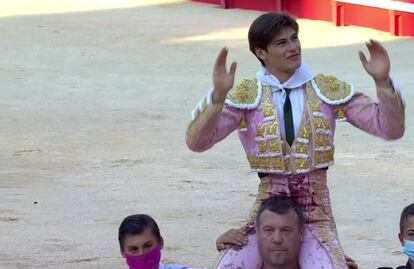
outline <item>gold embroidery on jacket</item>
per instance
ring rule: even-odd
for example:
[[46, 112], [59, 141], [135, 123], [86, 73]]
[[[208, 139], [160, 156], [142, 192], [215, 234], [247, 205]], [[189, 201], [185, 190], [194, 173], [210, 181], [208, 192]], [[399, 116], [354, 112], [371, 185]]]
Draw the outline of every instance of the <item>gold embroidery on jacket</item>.
[[350, 95], [352, 91], [351, 87], [348, 83], [341, 81], [334, 77], [330, 75], [326, 75], [318, 74], [314, 79], [322, 95], [328, 99], [332, 101], [334, 101], [341, 100], [346, 98]]
[[265, 130], [265, 126], [266, 128], [265, 124], [258, 124], [256, 129], [257, 135], [256, 133], [256, 137], [261, 138], [265, 137], [264, 136]]
[[311, 83], [307, 83], [306, 86], [306, 91], [307, 97], [309, 102], [308, 103], [311, 109], [311, 112], [320, 112], [320, 101], [319, 97], [315, 94], [313, 89]]
[[245, 116], [245, 111], [243, 110], [241, 111], [242, 115], [241, 121], [239, 127], [241, 129], [246, 129], [246, 124], [247, 126]]
[[[263, 86], [263, 93], [261, 101], [261, 108], [265, 117], [264, 122], [258, 124], [256, 128], [256, 141], [258, 148], [258, 155], [248, 157], [252, 169], [265, 172], [281, 173], [285, 174], [289, 172], [294, 174], [299, 173], [306, 173], [312, 169], [317, 169], [329, 166], [333, 163], [334, 148], [330, 140], [330, 125], [328, 120], [321, 110], [322, 101], [317, 95], [313, 89], [311, 83], [307, 83], [304, 92], [305, 101], [300, 130], [291, 148], [287, 144], [286, 142], [280, 139], [280, 132], [277, 111], [271, 97], [271, 90], [269, 86]], [[269, 121], [269, 116], [274, 118]]]
[[[314, 149], [313, 152], [313, 165], [315, 169], [319, 168], [326, 167], [333, 163], [333, 145], [331, 144], [329, 132], [330, 128], [328, 119], [322, 114], [320, 106], [322, 101], [317, 95], [313, 89], [310, 83], [308, 83], [307, 87], [306, 87], [312, 112], [310, 116], [312, 123], [312, 131], [313, 135], [312, 144]], [[317, 130], [323, 130], [322, 133], [318, 133]]]
[[322, 164], [327, 164], [333, 161], [334, 150], [332, 149], [331, 149], [327, 151], [315, 151], [314, 153], [315, 165]]
[[268, 147], [269, 151], [273, 153], [280, 152], [280, 145], [279, 141], [275, 140], [271, 140], [273, 141], [268, 141]]
[[266, 153], [267, 143], [266, 141], [260, 141], [259, 144], [259, 152], [260, 154], [264, 154]]
[[308, 168], [308, 159], [302, 159], [296, 158], [295, 161], [296, 167], [300, 169], [303, 169]]
[[280, 156], [276, 157], [272, 157], [271, 159], [272, 165], [272, 169], [277, 170], [283, 170], [284, 168], [283, 160], [283, 156]]
[[277, 136], [278, 134], [277, 135], [278, 127], [278, 123], [275, 121], [273, 122], [267, 126], [267, 135]]
[[297, 153], [306, 154], [308, 153], [308, 144], [298, 143], [296, 145], [296, 151]]
[[330, 146], [330, 136], [328, 135], [315, 135], [315, 147], [326, 147]]
[[329, 123], [327, 119], [323, 118], [315, 118], [314, 121], [314, 126], [319, 129], [329, 129]]
[[256, 100], [258, 94], [257, 79], [250, 80], [246, 79], [245, 78], [242, 82], [232, 89], [231, 89], [226, 98], [230, 100], [232, 102], [238, 104], [253, 104]]
[[265, 85], [263, 87], [263, 93], [261, 101], [261, 104], [264, 110], [264, 116], [267, 117], [275, 116], [275, 107], [272, 101], [272, 95], [270, 87], [271, 86]]

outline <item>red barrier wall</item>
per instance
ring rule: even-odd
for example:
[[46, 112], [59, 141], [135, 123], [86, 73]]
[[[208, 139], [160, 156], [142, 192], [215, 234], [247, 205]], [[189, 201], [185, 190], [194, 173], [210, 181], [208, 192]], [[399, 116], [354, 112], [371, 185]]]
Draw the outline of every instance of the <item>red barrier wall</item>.
[[389, 31], [389, 10], [377, 8], [337, 2], [337, 10], [343, 8], [341, 11], [342, 14], [338, 16], [344, 18], [337, 18], [342, 21], [344, 25], [356, 25], [365, 27], [369, 27], [384, 31]]
[[390, 25], [390, 33], [394, 35], [401, 36], [413, 36], [414, 38], [414, 14], [412, 13], [403, 12], [397, 11], [395, 11], [390, 14], [392, 15]]
[[[320, 20], [331, 21], [337, 26], [352, 25], [367, 27], [389, 32], [394, 35], [409, 36], [414, 36], [414, 13], [410, 7], [405, 11], [392, 10], [382, 7], [374, 7], [359, 5], [365, 2], [362, 0], [356, 4], [343, 2], [332, 0], [193, 0], [193, 1], [217, 4], [224, 8], [237, 8], [267, 11], [284, 11], [295, 17]], [[398, 1], [414, 5], [414, 0], [400, 0]]]
[[319, 20], [331, 21], [332, 13], [332, 0], [285, 0], [283, 4], [284, 10], [288, 13], [296, 17], [303, 18]]
[[[333, 11], [332, 21], [336, 26], [350, 25], [354, 25], [376, 29], [389, 32], [394, 35], [401, 36], [414, 36], [414, 13], [391, 10], [383, 8], [371, 7], [335, 1], [334, 4], [332, 11]], [[406, 0], [403, 2], [414, 3], [414, 0]]]
[[248, 0], [226, 0], [227, 4], [226, 8], [235, 8], [248, 9], [264, 11], [280, 11], [281, 9], [280, 3], [283, 1], [279, 0], [271, 0], [273, 1], [267, 0], [254, 0], [256, 1]]
[[191, 1], [197, 2], [201, 2], [205, 3], [214, 4], [220, 5], [220, 2], [222, 1], [218, 0], [193, 0]]

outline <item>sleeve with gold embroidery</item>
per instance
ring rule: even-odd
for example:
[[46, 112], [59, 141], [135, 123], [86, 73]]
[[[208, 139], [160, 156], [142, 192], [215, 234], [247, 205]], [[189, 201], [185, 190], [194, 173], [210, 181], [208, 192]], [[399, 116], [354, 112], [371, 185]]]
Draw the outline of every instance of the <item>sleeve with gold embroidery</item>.
[[201, 152], [211, 148], [216, 143], [227, 137], [232, 132], [238, 128], [242, 119], [242, 113], [240, 110], [232, 108], [224, 104], [212, 104], [212, 92], [211, 90], [203, 100], [202, 99], [192, 113], [191, 117], [191, 121], [187, 129], [186, 136], [186, 143], [189, 148], [194, 151]]
[[346, 103], [339, 107], [339, 113], [343, 113], [349, 123], [358, 128], [368, 133], [382, 138], [386, 140], [395, 140], [400, 138], [403, 136], [405, 129], [405, 112], [404, 103], [400, 91], [393, 82], [392, 86], [394, 90], [386, 92], [387, 89], [377, 88], [377, 94], [378, 102], [376, 102], [369, 97], [361, 93], [355, 93], [351, 99]]

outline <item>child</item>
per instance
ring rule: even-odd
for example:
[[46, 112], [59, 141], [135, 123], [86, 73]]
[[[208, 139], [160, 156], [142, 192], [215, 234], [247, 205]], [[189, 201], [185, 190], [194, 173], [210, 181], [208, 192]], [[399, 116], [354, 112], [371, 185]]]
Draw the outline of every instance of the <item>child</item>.
[[143, 214], [137, 214], [126, 217], [122, 222], [119, 228], [118, 236], [121, 253], [125, 259], [130, 269], [191, 269], [190, 267], [178, 265], [172, 265], [174, 264], [167, 265], [160, 262], [161, 257], [161, 253], [164, 243], [157, 224], [150, 216]]

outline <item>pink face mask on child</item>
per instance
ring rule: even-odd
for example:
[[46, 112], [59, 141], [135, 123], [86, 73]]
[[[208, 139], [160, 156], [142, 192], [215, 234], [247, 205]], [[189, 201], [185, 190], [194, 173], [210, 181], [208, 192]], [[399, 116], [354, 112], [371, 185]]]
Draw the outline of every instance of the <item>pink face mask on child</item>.
[[159, 246], [155, 247], [155, 248], [144, 254], [137, 256], [126, 254], [124, 254], [124, 256], [128, 265], [130, 269], [157, 269], [159, 266], [161, 255], [161, 250]]

